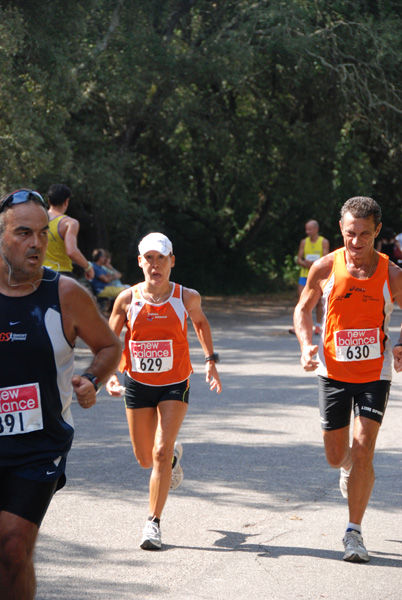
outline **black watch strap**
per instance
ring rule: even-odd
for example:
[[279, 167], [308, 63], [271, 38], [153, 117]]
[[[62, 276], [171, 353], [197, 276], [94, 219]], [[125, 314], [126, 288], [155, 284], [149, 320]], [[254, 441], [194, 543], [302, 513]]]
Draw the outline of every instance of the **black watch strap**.
[[102, 385], [99, 379], [94, 375], [88, 372], [85, 373], [80, 376], [86, 378], [93, 384], [93, 385], [95, 389], [95, 392], [98, 392], [102, 386]]
[[209, 356], [205, 358], [205, 362], [214, 361], [216, 363], [218, 363], [220, 360], [219, 355], [218, 353], [214, 353]]

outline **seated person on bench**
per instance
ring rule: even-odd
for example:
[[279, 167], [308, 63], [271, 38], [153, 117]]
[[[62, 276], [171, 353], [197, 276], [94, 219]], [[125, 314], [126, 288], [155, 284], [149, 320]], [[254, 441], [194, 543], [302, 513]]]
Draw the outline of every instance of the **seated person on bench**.
[[95, 249], [92, 254], [92, 263], [95, 275], [95, 277], [90, 282], [95, 295], [99, 298], [115, 299], [121, 291], [131, 286], [123, 284], [119, 281], [115, 280], [122, 276], [118, 271], [107, 268], [106, 264], [110, 255], [104, 249]]

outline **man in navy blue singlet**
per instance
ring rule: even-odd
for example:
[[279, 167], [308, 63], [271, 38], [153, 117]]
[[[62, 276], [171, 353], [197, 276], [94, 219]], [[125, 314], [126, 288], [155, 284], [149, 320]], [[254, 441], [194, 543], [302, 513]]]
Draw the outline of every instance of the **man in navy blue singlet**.
[[[18, 190], [0, 199], [0, 491], [0, 592], [2, 600], [34, 600], [36, 585], [33, 557], [38, 530], [54, 493], [64, 485], [66, 458], [72, 443], [74, 431], [70, 407], [73, 389], [82, 408], [89, 408], [96, 403], [96, 391], [116, 369], [120, 355], [120, 343], [100, 314], [90, 294], [74, 280], [42, 266], [47, 246], [49, 219], [44, 201], [38, 193], [28, 190]], [[74, 375], [74, 346], [78, 336], [91, 348], [93, 359], [84, 375]]]

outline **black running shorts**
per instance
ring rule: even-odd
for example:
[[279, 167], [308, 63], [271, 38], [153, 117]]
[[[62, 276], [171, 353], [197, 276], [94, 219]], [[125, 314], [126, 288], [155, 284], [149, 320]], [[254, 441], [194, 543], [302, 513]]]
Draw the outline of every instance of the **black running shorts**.
[[57, 479], [53, 481], [40, 481], [24, 478], [17, 475], [13, 469], [6, 467], [0, 467], [0, 511], [6, 511], [16, 515], [36, 524], [39, 528], [45, 515], [51, 500], [55, 492], [64, 486], [66, 479], [64, 473]]
[[381, 424], [386, 408], [388, 400], [391, 382], [387, 380], [376, 381], [364, 383], [352, 383], [342, 382], [324, 377], [319, 376], [319, 403], [322, 429], [328, 431], [342, 428], [349, 425], [351, 412], [353, 407], [355, 417], [359, 416], [368, 418]]
[[188, 404], [190, 391], [189, 380], [174, 384], [165, 386], [151, 386], [142, 384], [134, 380], [125, 373], [124, 384], [126, 388], [125, 393], [125, 402], [126, 408], [145, 408], [149, 407], [156, 408], [160, 401], [175, 400]]

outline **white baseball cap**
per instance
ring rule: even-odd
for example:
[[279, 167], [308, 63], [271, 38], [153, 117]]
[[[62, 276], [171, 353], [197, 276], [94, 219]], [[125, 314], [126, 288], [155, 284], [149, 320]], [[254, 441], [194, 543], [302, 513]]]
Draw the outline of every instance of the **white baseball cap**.
[[165, 256], [173, 253], [173, 249], [172, 244], [168, 237], [161, 233], [155, 232], [149, 234], [142, 239], [139, 244], [138, 249], [141, 256], [145, 254], [150, 251], [155, 251], [159, 252]]

